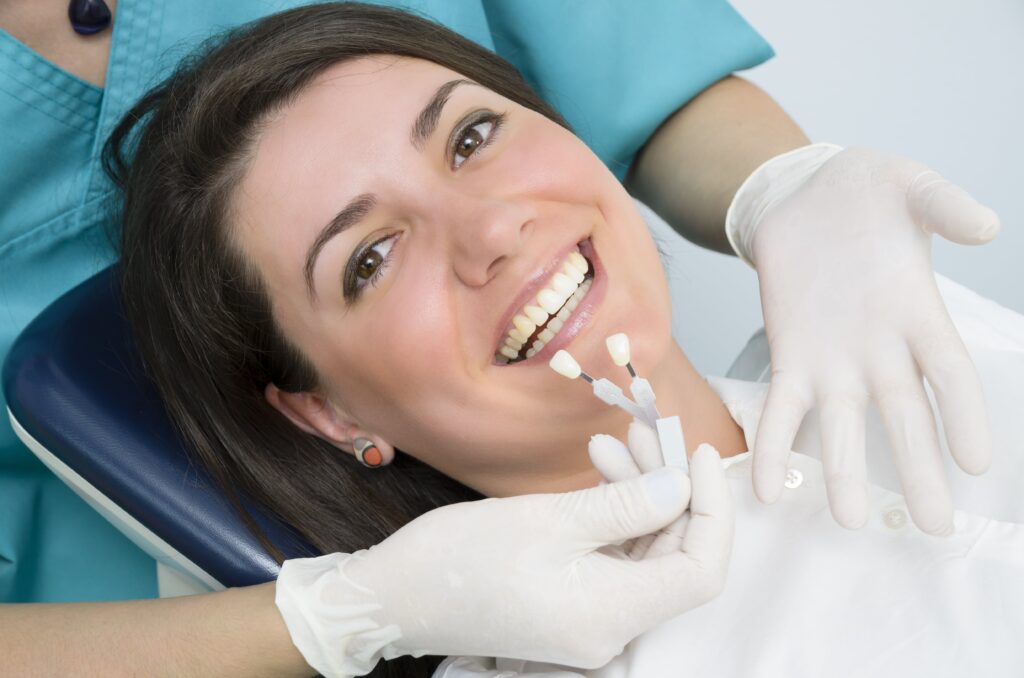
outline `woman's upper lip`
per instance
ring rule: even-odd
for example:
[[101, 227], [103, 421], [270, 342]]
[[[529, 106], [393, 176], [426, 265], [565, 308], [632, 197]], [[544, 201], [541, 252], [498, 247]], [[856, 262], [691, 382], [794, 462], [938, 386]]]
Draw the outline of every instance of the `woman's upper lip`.
[[521, 308], [537, 296], [540, 291], [544, 288], [559, 269], [571, 251], [575, 249], [582, 238], [578, 238], [562, 248], [545, 264], [528, 277], [525, 284], [501, 317], [491, 344], [490, 354], [492, 358], [494, 350], [501, 344], [512, 323], [512, 319]]

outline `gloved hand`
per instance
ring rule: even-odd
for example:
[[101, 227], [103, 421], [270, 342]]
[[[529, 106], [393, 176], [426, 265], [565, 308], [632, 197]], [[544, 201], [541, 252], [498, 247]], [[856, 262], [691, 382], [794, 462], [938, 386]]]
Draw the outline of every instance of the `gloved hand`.
[[[694, 484], [700, 487], [694, 490], [693, 507], [674, 521], [657, 532], [628, 541], [623, 546], [625, 554], [633, 560], [656, 557], [678, 550], [684, 543], [692, 510], [699, 510], [707, 501], [708, 496], [715, 497], [724, 493], [724, 502], [728, 502], [729, 520], [733, 520], [732, 507], [722, 469], [720, 457], [714, 447], [706, 443], [698, 447], [691, 462], [691, 473], [695, 476]], [[634, 419], [628, 431], [628, 447], [613, 436], [603, 434], [593, 435], [588, 448], [591, 461], [607, 482], [615, 482], [630, 479], [664, 466], [664, 458], [657, 433], [643, 422]], [[723, 553], [722, 568], [726, 566], [730, 553]]]
[[953, 507], [943, 466], [936, 425], [922, 382], [922, 372], [935, 393], [949, 448], [957, 464], [967, 473], [980, 474], [989, 467], [991, 455], [990, 428], [979, 377], [938, 292], [931, 263], [930, 240], [933, 232], [960, 244], [980, 244], [995, 238], [1000, 226], [996, 214], [922, 164], [909, 159], [867, 149], [814, 144], [774, 158], [757, 169], [739, 189], [727, 214], [727, 234], [738, 254], [757, 269], [773, 374], [753, 453], [753, 477], [756, 496], [769, 504], [779, 498], [786, 471], [786, 458], [805, 413], [818, 402], [828, 497], [834, 519], [846, 527], [859, 527], [866, 521], [865, 409], [870, 397], [876, 402], [889, 435], [909, 511], [915, 523], [927, 533], [944, 534], [952, 529]]
[[276, 601], [295, 644], [311, 667], [329, 677], [367, 674], [381, 657], [432, 654], [499, 656], [590, 668], [604, 665], [638, 634], [716, 596], [722, 587], [733, 533], [732, 508], [719, 470], [694, 494], [693, 517], [679, 550], [636, 562], [608, 547], [658, 530], [681, 516], [690, 499], [688, 478], [678, 468], [664, 468], [632, 479], [575, 492], [483, 500], [444, 507], [424, 514], [370, 550], [285, 562], [277, 582]]

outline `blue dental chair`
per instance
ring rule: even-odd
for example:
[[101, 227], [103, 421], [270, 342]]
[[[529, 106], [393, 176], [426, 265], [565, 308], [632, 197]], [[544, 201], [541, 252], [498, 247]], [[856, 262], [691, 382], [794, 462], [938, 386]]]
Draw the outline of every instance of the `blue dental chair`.
[[[213, 482], [189, 459], [150, 381], [145, 377], [120, 305], [119, 271], [116, 265], [95, 275], [51, 304], [18, 337], [3, 366], [2, 384], [13, 429], [36, 456], [88, 503], [156, 560], [161, 596], [188, 594], [259, 583], [275, 579], [280, 566], [238, 518]], [[319, 554], [284, 525], [249, 505], [253, 517], [287, 558]]]

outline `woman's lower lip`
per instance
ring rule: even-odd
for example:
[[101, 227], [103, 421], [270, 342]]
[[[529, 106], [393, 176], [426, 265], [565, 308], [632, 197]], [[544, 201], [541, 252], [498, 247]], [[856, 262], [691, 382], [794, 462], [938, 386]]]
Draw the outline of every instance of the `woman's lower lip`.
[[594, 271], [593, 280], [590, 289], [573, 312], [567, 319], [559, 331], [543, 348], [530, 358], [510, 364], [508, 367], [525, 366], [540, 362], [546, 363], [557, 351], [566, 347], [588, 328], [607, 290], [607, 278], [591, 241], [585, 248], [581, 246], [581, 252], [592, 264]]

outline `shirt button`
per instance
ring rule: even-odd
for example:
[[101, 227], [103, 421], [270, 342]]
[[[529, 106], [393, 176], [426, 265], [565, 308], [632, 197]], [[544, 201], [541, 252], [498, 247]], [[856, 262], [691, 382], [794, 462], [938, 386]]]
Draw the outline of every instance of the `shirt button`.
[[786, 488], [793, 489], [797, 488], [803, 483], [803, 475], [801, 471], [791, 467], [787, 472], [784, 484]]
[[906, 512], [899, 508], [893, 508], [883, 512], [883, 520], [887, 527], [894, 530], [902, 529], [907, 523], [908, 517]]

